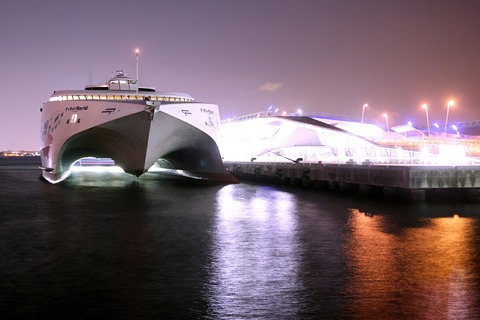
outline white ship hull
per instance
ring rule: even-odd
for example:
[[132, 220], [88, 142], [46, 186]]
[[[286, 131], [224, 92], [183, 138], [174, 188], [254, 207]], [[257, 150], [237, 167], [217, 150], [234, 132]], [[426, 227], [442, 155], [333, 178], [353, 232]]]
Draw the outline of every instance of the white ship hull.
[[69, 176], [72, 165], [81, 158], [90, 157], [107, 157], [113, 159], [116, 165], [122, 168], [125, 172], [139, 176], [146, 172], [153, 166], [182, 171], [201, 179], [229, 183], [239, 182], [224, 168], [218, 146], [220, 135], [218, 106], [211, 104], [192, 102], [180, 103], [182, 102], [169, 103], [158, 101], [149, 101], [148, 96], [146, 99], [133, 101], [127, 100], [82, 100], [50, 101], [45, 103], [42, 109], [42, 135], [41, 154], [43, 177], [51, 183], [60, 182]]

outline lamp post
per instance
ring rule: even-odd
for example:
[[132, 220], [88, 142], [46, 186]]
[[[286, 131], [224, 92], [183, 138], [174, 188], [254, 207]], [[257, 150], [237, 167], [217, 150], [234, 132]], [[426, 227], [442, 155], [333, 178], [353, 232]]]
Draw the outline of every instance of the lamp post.
[[430, 137], [430, 128], [429, 123], [428, 112], [428, 108], [427, 104], [423, 104], [422, 107], [423, 108], [425, 109], [426, 115], [427, 127], [428, 137]]
[[445, 131], [444, 132], [446, 137], [448, 123], [448, 119], [450, 107], [454, 106], [455, 105], [455, 101], [453, 100], [451, 100], [448, 102], [446, 116], [445, 127]]
[[387, 113], [384, 113], [383, 115], [386, 121], [387, 132], [389, 132], [389, 128], [388, 117]]
[[364, 104], [362, 110], [362, 114], [361, 121], [363, 124], [364, 120], [364, 116], [365, 110], [368, 106], [368, 104]]

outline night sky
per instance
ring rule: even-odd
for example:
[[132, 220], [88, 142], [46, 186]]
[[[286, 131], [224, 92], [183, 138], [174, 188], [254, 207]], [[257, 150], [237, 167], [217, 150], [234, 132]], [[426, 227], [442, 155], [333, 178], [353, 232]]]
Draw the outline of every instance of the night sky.
[[320, 0], [156, 0], [148, 1], [128, 0], [36, 1], [14, 0], [0, 3], [1, 72], [2, 78], [0, 101], [0, 150], [16, 149], [39, 150], [40, 108], [55, 89], [83, 89], [87, 83], [101, 83], [109, 79], [113, 71], [123, 69], [131, 76], [135, 76], [135, 47], [140, 49], [139, 69], [141, 84], [154, 86], [161, 91], [177, 91], [190, 93], [197, 101], [219, 104], [222, 119], [265, 110], [271, 105], [281, 110], [332, 113], [360, 119], [363, 104], [368, 103], [371, 107], [365, 111], [365, 122], [383, 123], [382, 113], [387, 112], [391, 126], [411, 121], [418, 126], [426, 125], [425, 110], [421, 108], [421, 103], [428, 103], [430, 122], [444, 123], [448, 99], [454, 98], [456, 103], [449, 116], [449, 121], [480, 120], [480, 1], [405, 0], [401, 1], [379, 0], [324, 1]]

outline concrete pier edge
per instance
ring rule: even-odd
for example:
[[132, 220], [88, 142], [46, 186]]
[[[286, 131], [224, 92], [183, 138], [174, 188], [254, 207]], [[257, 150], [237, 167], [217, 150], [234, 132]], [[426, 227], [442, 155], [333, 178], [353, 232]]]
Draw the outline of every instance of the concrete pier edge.
[[411, 165], [389, 164], [324, 163], [258, 162], [242, 162], [224, 161], [225, 167], [240, 180], [280, 184], [344, 192], [350, 192], [366, 196], [373, 196], [390, 197], [421, 201], [433, 199], [463, 201], [475, 201], [480, 200], [480, 165]]

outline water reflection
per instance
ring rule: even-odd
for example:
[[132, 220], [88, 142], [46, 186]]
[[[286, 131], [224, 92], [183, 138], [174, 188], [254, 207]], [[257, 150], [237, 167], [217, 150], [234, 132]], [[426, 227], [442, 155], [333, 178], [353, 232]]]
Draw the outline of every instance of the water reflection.
[[347, 290], [351, 298], [350, 311], [354, 316], [369, 318], [415, 317], [426, 319], [474, 318], [478, 316], [478, 294], [475, 287], [479, 280], [478, 272], [475, 268], [475, 245], [472, 241], [475, 237], [476, 220], [471, 218], [450, 217], [446, 218], [421, 218], [422, 223], [421, 227], [405, 227], [395, 228], [395, 219], [391, 216], [376, 215], [372, 216], [353, 208], [348, 223], [350, 229], [347, 235], [347, 255], [348, 267], [351, 271], [350, 284]]
[[219, 191], [217, 197], [218, 207], [213, 236], [212, 278], [209, 287], [209, 298], [213, 316], [223, 319], [235, 319], [239, 316], [260, 319], [294, 318], [300, 309], [299, 290], [299, 261], [300, 245], [297, 236], [297, 218], [295, 210], [295, 197], [291, 194], [266, 187], [251, 186], [240, 189], [235, 186], [227, 186]]

